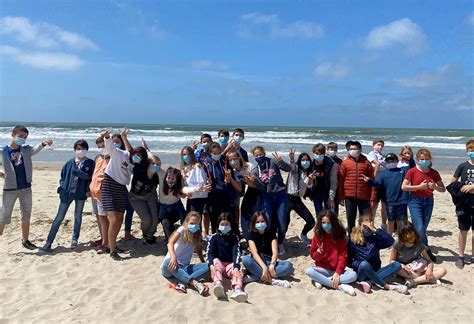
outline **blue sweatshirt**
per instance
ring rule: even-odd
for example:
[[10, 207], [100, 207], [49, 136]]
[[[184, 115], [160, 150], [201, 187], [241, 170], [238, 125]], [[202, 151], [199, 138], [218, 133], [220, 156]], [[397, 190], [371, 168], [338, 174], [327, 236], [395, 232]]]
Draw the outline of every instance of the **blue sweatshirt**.
[[231, 233], [225, 235], [220, 233], [215, 233], [211, 238], [207, 250], [208, 262], [210, 266], [213, 265], [214, 258], [216, 258], [223, 262], [232, 262], [234, 267], [235, 268], [240, 269], [240, 257], [239, 240], [235, 234]]
[[[89, 189], [89, 185], [93, 174], [95, 162], [87, 157], [81, 164], [81, 169], [76, 165], [75, 158], [73, 158], [66, 162], [61, 171], [61, 175], [60, 184], [58, 191], [61, 200], [67, 200], [72, 197], [75, 200], [86, 200], [87, 198], [86, 194]], [[73, 180], [77, 177], [77, 181]]]
[[224, 167], [225, 169], [225, 159], [226, 158], [222, 157], [219, 161], [215, 161], [211, 158], [207, 158], [205, 164], [208, 173], [208, 177], [212, 180], [212, 190], [222, 190], [220, 191], [226, 190], [227, 185], [226, 185], [224, 180], [225, 178]]
[[380, 250], [388, 248], [393, 245], [395, 241], [391, 235], [381, 229], [378, 229], [368, 237], [366, 237], [364, 245], [356, 244], [349, 240], [349, 260], [348, 264], [354, 271], [358, 271], [359, 266], [362, 261], [366, 261], [372, 266], [374, 271], [378, 271], [381, 267]]
[[370, 179], [368, 182], [371, 185], [376, 187], [381, 190], [385, 191], [386, 200], [388, 204], [393, 205], [408, 204], [409, 196], [409, 192], [401, 189], [402, 182], [409, 167], [404, 167], [402, 168], [397, 168], [385, 170], [378, 173], [375, 180]]

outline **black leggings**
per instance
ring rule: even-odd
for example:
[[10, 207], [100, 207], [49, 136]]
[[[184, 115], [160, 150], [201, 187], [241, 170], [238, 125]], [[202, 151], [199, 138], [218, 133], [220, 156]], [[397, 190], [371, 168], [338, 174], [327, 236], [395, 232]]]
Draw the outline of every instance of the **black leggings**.
[[305, 205], [302, 200], [299, 196], [288, 195], [288, 203], [287, 222], [289, 226], [290, 220], [290, 214], [293, 209], [306, 223], [301, 233], [305, 235], [312, 229], [314, 228], [315, 224], [315, 220], [313, 216], [309, 210]]

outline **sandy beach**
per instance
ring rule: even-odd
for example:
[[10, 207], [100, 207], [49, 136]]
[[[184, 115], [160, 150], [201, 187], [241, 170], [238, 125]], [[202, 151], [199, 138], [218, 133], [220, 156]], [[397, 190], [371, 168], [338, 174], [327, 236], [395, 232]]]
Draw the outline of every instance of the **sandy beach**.
[[[304, 273], [305, 269], [312, 264], [308, 248], [298, 242], [297, 236], [303, 225], [302, 220], [293, 213], [286, 243], [287, 253], [283, 258], [291, 261], [295, 268], [290, 289], [267, 286], [256, 283], [249, 284], [245, 288], [249, 295], [249, 303], [241, 304], [230, 301], [218, 301], [213, 295], [203, 298], [190, 288], [187, 295], [179, 294], [168, 288], [168, 282], [161, 274], [159, 267], [166, 251], [162, 227], [158, 227], [158, 244], [144, 246], [140, 240], [139, 217], [134, 215], [133, 233], [138, 239], [118, 244], [129, 252], [123, 262], [112, 261], [107, 255], [98, 255], [89, 242], [99, 237], [95, 217], [91, 216], [91, 205], [89, 200], [85, 205], [79, 248], [73, 252], [68, 248], [71, 240], [73, 220], [71, 207], [53, 245], [56, 249], [52, 255], [45, 255], [24, 249], [21, 245], [18, 202], [15, 208], [11, 225], [7, 226], [0, 240], [0, 323], [19, 322], [132, 322], [158, 321], [168, 323], [212, 323], [216, 322], [235, 323], [296, 323], [302, 321], [320, 322], [419, 323], [473, 323], [473, 265], [468, 263], [462, 271], [453, 266], [457, 256], [457, 223], [450, 195], [436, 192], [434, 212], [429, 229], [429, 237], [433, 250], [438, 255], [439, 263], [449, 270], [441, 285], [424, 285], [411, 290], [409, 295], [403, 295], [393, 292], [381, 291], [365, 294], [357, 289], [357, 296], [353, 297], [327, 289], [318, 290], [310, 284], [310, 280]], [[36, 163], [33, 184], [33, 210], [30, 240], [38, 246], [42, 246], [56, 213], [59, 202], [56, 192], [61, 164]], [[450, 172], [442, 172], [443, 181], [447, 184], [451, 176]], [[381, 255], [384, 263], [388, 262], [388, 250]], [[471, 256], [470, 240], [468, 240], [466, 255]], [[339, 217], [345, 221], [345, 212], [343, 208]], [[307, 202], [313, 212], [311, 201]], [[380, 216], [375, 224], [380, 225]], [[119, 235], [119, 239], [123, 237], [123, 230]]]

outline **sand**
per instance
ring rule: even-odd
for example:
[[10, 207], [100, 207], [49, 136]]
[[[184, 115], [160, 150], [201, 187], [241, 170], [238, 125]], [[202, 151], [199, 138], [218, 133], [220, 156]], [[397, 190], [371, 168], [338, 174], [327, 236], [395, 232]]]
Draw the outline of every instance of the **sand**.
[[[430, 241], [441, 265], [449, 271], [441, 286], [426, 285], [410, 290], [410, 295], [403, 295], [393, 292], [381, 291], [365, 294], [358, 290], [355, 297], [344, 295], [338, 291], [324, 289], [316, 291], [303, 271], [313, 263], [309, 256], [309, 249], [298, 242], [297, 236], [304, 222], [293, 213], [287, 237], [287, 252], [284, 258], [290, 260], [295, 268], [290, 289], [268, 286], [256, 283], [249, 284], [245, 288], [249, 295], [249, 303], [239, 304], [232, 301], [218, 301], [214, 296], [202, 297], [190, 289], [186, 295], [176, 293], [168, 288], [168, 281], [162, 277], [159, 267], [166, 251], [161, 224], [158, 229], [159, 243], [151, 246], [144, 246], [139, 239], [127, 242], [121, 241], [121, 246], [130, 251], [123, 262], [115, 262], [105, 255], [98, 255], [88, 242], [99, 237], [95, 217], [90, 215], [91, 207], [89, 200], [85, 207], [79, 248], [73, 252], [68, 248], [72, 237], [73, 211], [72, 206], [66, 217], [65, 225], [61, 227], [53, 247], [59, 246], [51, 256], [24, 249], [20, 242], [19, 210], [16, 205], [12, 221], [0, 239], [0, 322], [134, 322], [157, 321], [168, 323], [212, 323], [216, 322], [237, 323], [296, 323], [301, 321], [322, 322], [336, 322], [469, 323], [473, 323], [473, 265], [468, 263], [462, 271], [453, 266], [456, 259], [458, 228], [449, 193], [435, 193], [435, 208], [429, 229]], [[56, 192], [59, 176], [60, 164], [35, 164], [33, 194], [33, 210], [30, 239], [39, 246], [43, 245], [59, 203]], [[140, 239], [139, 218], [134, 215], [133, 234]], [[446, 184], [450, 178], [450, 173], [442, 173], [443, 180]], [[382, 260], [388, 262], [388, 251], [383, 251]], [[467, 256], [472, 252], [468, 239]], [[339, 217], [346, 218], [343, 210]], [[122, 230], [118, 238], [124, 238]]]

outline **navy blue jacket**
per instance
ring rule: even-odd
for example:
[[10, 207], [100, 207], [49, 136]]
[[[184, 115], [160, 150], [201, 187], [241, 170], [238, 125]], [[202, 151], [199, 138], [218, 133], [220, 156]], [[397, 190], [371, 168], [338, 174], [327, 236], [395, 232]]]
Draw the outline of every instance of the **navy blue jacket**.
[[[94, 169], [95, 164], [94, 160], [87, 158], [84, 160], [80, 169], [77, 166], [75, 162], [75, 157], [66, 162], [61, 171], [61, 175], [60, 184], [58, 191], [61, 200], [66, 201], [71, 198], [75, 200], [86, 200], [87, 198], [86, 194], [89, 190], [89, 185], [91, 181]], [[78, 177], [75, 193], [71, 192], [74, 177]]]
[[349, 256], [348, 260], [348, 264], [354, 271], [358, 271], [359, 266], [361, 262], [366, 261], [372, 266], [374, 271], [378, 271], [381, 267], [380, 250], [388, 248], [392, 246], [395, 241], [391, 235], [381, 229], [377, 229], [373, 234], [365, 238], [365, 242], [364, 245], [355, 244], [350, 239], [348, 252]]
[[231, 233], [224, 235], [220, 233], [215, 233], [211, 238], [207, 250], [208, 262], [210, 266], [213, 265], [214, 258], [216, 258], [223, 262], [232, 262], [234, 267], [235, 268], [240, 269], [240, 257], [239, 240], [235, 234]]
[[389, 169], [382, 171], [378, 173], [375, 180], [370, 179], [368, 182], [369, 184], [378, 188], [384, 191], [385, 193], [387, 203], [393, 205], [408, 204], [409, 196], [410, 195], [408, 191], [403, 191], [401, 188], [402, 183], [409, 167], [404, 167], [400, 168]]

